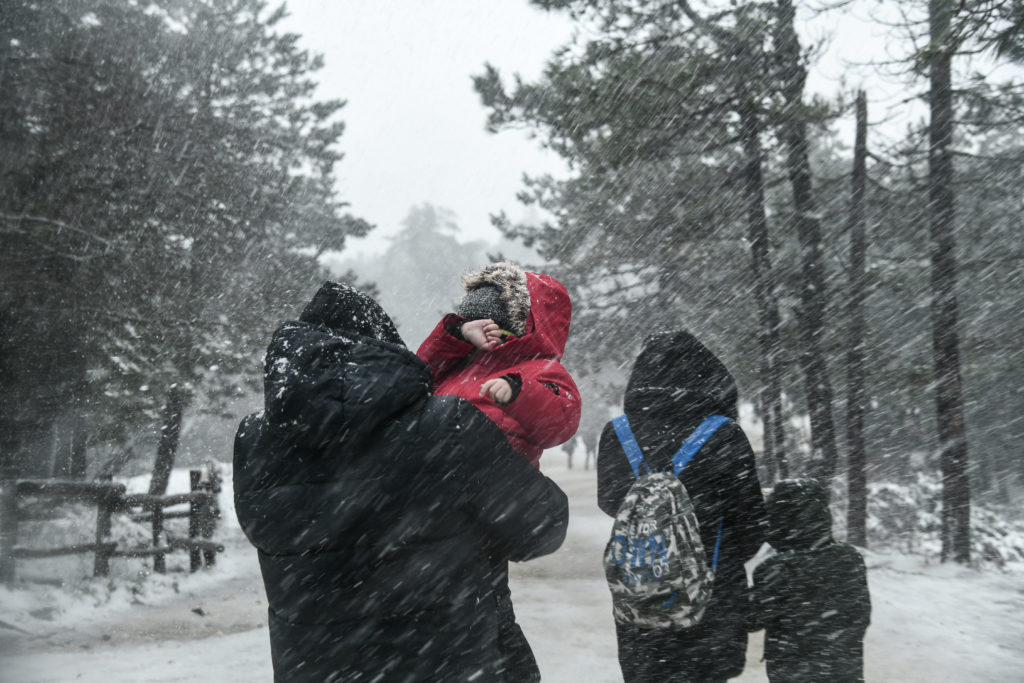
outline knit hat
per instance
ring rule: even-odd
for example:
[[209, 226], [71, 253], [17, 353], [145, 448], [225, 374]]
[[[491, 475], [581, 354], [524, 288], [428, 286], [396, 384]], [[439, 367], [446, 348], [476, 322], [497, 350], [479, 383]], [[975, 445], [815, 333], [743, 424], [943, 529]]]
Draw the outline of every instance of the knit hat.
[[507, 305], [502, 299], [500, 290], [497, 285], [486, 284], [466, 293], [466, 294], [458, 306], [457, 314], [469, 320], [491, 319], [502, 329], [508, 330], [511, 326]]
[[530, 309], [530, 299], [525, 272], [512, 262], [500, 262], [485, 266], [464, 276], [463, 283], [466, 293], [456, 310], [457, 314], [470, 320], [491, 319], [502, 329], [508, 331], [517, 336], [522, 336], [526, 331], [526, 322]]
[[334, 335], [356, 335], [373, 338], [382, 341], [405, 346], [393, 322], [376, 301], [365, 293], [346, 284], [328, 281], [323, 284], [301, 313], [299, 321], [327, 327]]

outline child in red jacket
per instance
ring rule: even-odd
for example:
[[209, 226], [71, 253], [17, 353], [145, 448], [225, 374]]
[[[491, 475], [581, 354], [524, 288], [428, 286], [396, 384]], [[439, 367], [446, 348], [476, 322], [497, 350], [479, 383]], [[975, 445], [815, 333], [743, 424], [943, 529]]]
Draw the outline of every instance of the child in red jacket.
[[445, 315], [417, 351], [417, 355], [428, 364], [433, 375], [435, 393], [455, 395], [468, 399], [496, 423], [516, 449], [537, 466], [544, 449], [564, 443], [574, 435], [579, 425], [581, 403], [576, 385], [560, 361], [569, 332], [571, 302], [564, 286], [551, 276], [525, 271], [508, 261], [486, 266], [465, 276], [463, 282], [466, 293], [456, 312]]

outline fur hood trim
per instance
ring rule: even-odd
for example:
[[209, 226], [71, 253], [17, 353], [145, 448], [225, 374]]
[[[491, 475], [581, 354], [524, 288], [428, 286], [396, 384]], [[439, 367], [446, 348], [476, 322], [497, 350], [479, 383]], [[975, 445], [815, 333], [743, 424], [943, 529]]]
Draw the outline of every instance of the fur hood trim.
[[477, 270], [467, 273], [463, 278], [463, 285], [467, 294], [485, 285], [492, 285], [499, 288], [502, 299], [506, 305], [513, 329], [508, 330], [517, 336], [526, 334], [526, 324], [530, 311], [530, 298], [525, 271], [513, 263], [505, 261], [485, 266]]

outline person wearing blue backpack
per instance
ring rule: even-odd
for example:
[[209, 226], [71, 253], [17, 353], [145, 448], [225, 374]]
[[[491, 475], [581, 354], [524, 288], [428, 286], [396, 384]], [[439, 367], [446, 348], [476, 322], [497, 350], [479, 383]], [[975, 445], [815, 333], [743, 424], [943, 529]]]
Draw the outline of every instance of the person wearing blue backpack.
[[[737, 421], [738, 392], [734, 378], [722, 362], [690, 333], [678, 329], [648, 336], [631, 372], [624, 398], [624, 415], [608, 423], [602, 432], [597, 456], [599, 508], [617, 519], [604, 561], [614, 604], [619, 661], [625, 683], [702, 682], [724, 681], [741, 674], [746, 661], [747, 633], [757, 624], [750, 607], [744, 563], [756, 553], [767, 537], [768, 523], [751, 445]], [[661, 512], [643, 512], [644, 496], [669, 496], [672, 508], [684, 511], [667, 541], [662, 533], [650, 533]], [[655, 589], [670, 576], [682, 587], [649, 604], [630, 603], [631, 594]], [[646, 536], [631, 537], [627, 529], [643, 529]], [[636, 522], [635, 514], [649, 517]]]

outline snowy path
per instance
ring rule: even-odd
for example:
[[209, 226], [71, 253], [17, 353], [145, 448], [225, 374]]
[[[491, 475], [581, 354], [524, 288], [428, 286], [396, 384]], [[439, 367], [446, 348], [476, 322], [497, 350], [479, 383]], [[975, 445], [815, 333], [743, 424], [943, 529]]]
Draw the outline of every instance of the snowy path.
[[[909, 683], [1024, 682], [1024, 575], [985, 574], [952, 566], [925, 566], [919, 558], [869, 553], [867, 559], [874, 612], [865, 645], [865, 676], [867, 681]], [[555, 554], [513, 568], [513, 596], [519, 619], [535, 652], [546, 681], [565, 683], [584, 680], [590, 683], [620, 682], [610, 601], [601, 566], [601, 556], [611, 521], [596, 508], [596, 481], [593, 472], [552, 468], [548, 473], [560, 483], [571, 498], [571, 522], [566, 544]], [[763, 632], [751, 634], [744, 674], [733, 681], [768, 681], [762, 661]]]
[[[222, 531], [228, 549], [215, 571], [151, 582], [149, 592], [131, 600], [111, 600], [95, 609], [89, 604], [57, 604], [43, 621], [28, 615], [39, 610], [21, 591], [0, 591], [0, 681], [26, 683], [81, 681], [101, 683], [209, 680], [240, 682], [271, 681], [264, 598], [254, 555], [234, 525], [226, 522]], [[944, 566], [926, 566], [916, 557], [868, 554], [869, 578], [875, 609], [866, 644], [866, 680], [923, 683], [1024, 680], [1024, 574], [995, 574]], [[561, 468], [557, 452], [549, 453], [544, 469], [570, 494], [572, 516], [566, 544], [554, 555], [512, 568], [512, 587], [517, 613], [548, 683], [612, 683], [620, 681], [609, 599], [599, 560], [610, 522], [596, 507], [594, 472]], [[754, 634], [748, 653], [748, 668], [737, 681], [766, 681], [761, 656], [761, 634]], [[229, 500], [225, 500], [225, 521], [234, 521]]]

